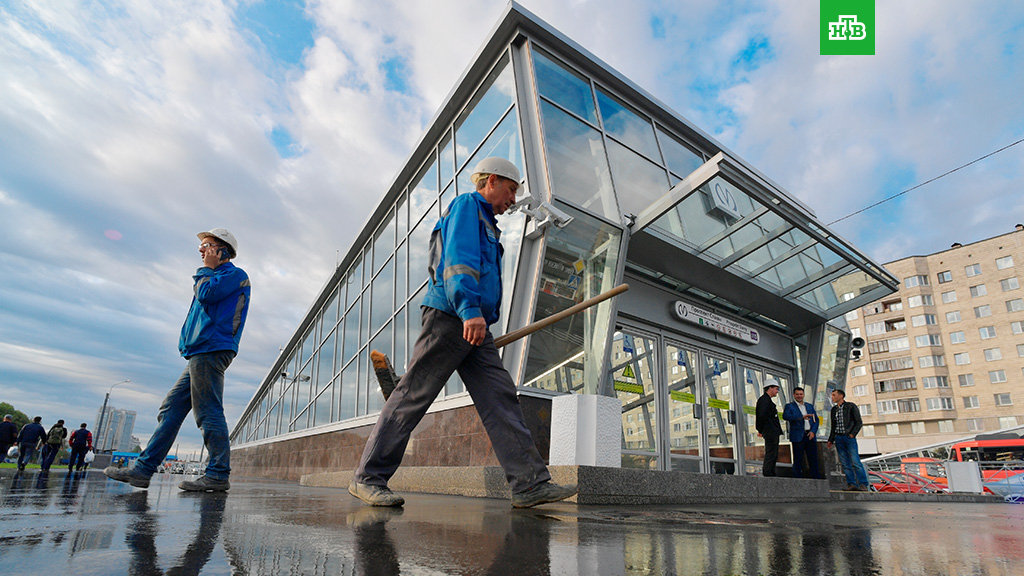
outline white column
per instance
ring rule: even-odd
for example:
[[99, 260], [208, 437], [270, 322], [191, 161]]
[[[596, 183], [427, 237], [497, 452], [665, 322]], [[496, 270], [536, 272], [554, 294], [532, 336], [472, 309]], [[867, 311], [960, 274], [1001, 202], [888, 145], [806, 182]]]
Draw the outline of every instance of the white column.
[[619, 468], [621, 464], [621, 402], [615, 398], [603, 396], [582, 394], [558, 396], [552, 399], [552, 418], [549, 460], [551, 465], [581, 465]]

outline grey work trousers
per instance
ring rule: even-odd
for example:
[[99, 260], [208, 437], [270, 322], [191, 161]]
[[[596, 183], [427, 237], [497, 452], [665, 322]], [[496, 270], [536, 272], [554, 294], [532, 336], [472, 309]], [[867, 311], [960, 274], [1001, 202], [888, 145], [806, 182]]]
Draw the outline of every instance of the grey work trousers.
[[482, 345], [472, 346], [463, 337], [463, 325], [461, 319], [430, 307], [423, 307], [422, 328], [415, 345], [408, 369], [385, 404], [364, 449], [360, 463], [354, 475], [357, 482], [384, 487], [400, 465], [411, 434], [452, 374], [457, 370], [469, 393], [490, 439], [494, 452], [504, 470], [512, 492], [520, 494], [551, 478], [526, 426], [514, 383], [503, 366], [489, 330]]

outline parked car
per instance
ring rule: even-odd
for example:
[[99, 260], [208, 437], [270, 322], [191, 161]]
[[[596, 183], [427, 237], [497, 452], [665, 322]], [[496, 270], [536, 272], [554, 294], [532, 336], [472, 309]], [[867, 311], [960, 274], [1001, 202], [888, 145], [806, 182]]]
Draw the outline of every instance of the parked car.
[[902, 493], [945, 493], [949, 491], [945, 486], [918, 475], [907, 472], [877, 472], [873, 471], [869, 473], [873, 490], [879, 492]]

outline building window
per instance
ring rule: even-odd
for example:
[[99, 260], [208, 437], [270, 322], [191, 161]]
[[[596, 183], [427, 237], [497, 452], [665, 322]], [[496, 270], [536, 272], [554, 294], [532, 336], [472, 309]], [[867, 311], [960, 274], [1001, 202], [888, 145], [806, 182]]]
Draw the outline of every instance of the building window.
[[1013, 334], [1019, 334], [1024, 333], [1024, 321], [1016, 321], [1011, 323], [1011, 329]]
[[928, 411], [945, 410], [954, 410], [953, 399], [951, 398], [941, 397], [943, 398], [928, 398], [926, 402]]
[[886, 431], [887, 435], [892, 436], [899, 436], [899, 424], [897, 423], [886, 424]]
[[893, 338], [887, 340], [886, 343], [889, 352], [904, 351], [910, 349], [909, 337], [905, 336], [901, 337]]
[[850, 310], [852, 311], [846, 313], [844, 318], [848, 321], [854, 321], [858, 319], [859, 318], [859, 314], [858, 310]]
[[948, 376], [931, 376], [922, 378], [922, 384], [924, 389], [945, 388], [949, 388]]
[[868, 393], [868, 389], [866, 385], [859, 385], [853, 387], [854, 396], [866, 396]]
[[929, 325], [933, 325], [937, 324], [936, 316], [933, 314], [924, 314], [922, 315], [913, 316], [911, 319], [912, 326], [918, 327], [919, 326]]
[[1002, 383], [1008, 381], [1004, 370], [996, 370], [989, 372], [990, 383]]
[[956, 353], [954, 356], [954, 361], [955, 365], [966, 365], [970, 364], [970, 358], [968, 352], [963, 352], [961, 353]]
[[912, 358], [909, 356], [871, 362], [872, 371], [876, 373], [913, 368], [914, 364]]
[[928, 294], [919, 295], [911, 296], [908, 300], [908, 307], [912, 308], [919, 307], [926, 305], [933, 305], [933, 299], [932, 295]]
[[918, 275], [914, 276], [908, 277], [904, 280], [905, 287], [909, 288], [919, 286], [925, 286], [929, 285], [929, 281], [927, 275]]
[[999, 418], [1000, 428], [1002, 429], [1011, 428], [1017, 426], [1017, 417], [1013, 416]]
[[969, 287], [969, 289], [972, 298], [976, 298], [987, 294], [987, 290], [985, 284], [977, 285]]
[[1024, 299], [1019, 298], [1011, 300], [1005, 302], [1007, 311], [1010, 312], [1015, 312], [1024, 310]]
[[979, 418], [972, 418], [967, 420], [967, 427], [968, 431], [983, 431], [984, 429], [983, 419]]
[[885, 328], [886, 332], [902, 330], [906, 330], [906, 322], [902, 319], [897, 320], [890, 320], [885, 322]]
[[867, 371], [867, 367], [862, 365], [854, 367], [851, 371], [851, 377], [861, 377], [866, 375]]
[[970, 277], [976, 276], [981, 274], [981, 268], [980, 264], [972, 264], [965, 267], [965, 276]]
[[938, 420], [939, 433], [952, 433], [954, 430], [954, 425], [952, 420]]
[[911, 422], [911, 430], [912, 434], [925, 434], [926, 430], [925, 429], [925, 422]]
[[988, 349], [984, 349], [984, 353], [986, 361], [994, 361], [1002, 359], [1001, 350], [998, 348], [992, 348]]
[[1007, 256], [1000, 258], [996, 259], [996, 265], [997, 269], [1001, 270], [1013, 267], [1014, 265], [1012, 256]]
[[882, 401], [878, 401], [877, 406], [879, 415], [895, 414], [899, 412], [897, 402], [894, 400], [886, 400]]
[[979, 328], [979, 335], [982, 340], [991, 339], [996, 337], [996, 331], [994, 326], [988, 326]]
[[862, 427], [862, 432], [864, 437], [875, 437], [875, 429], [873, 425], [867, 425]]
[[851, 337], [858, 338], [856, 337], [861, 337], [861, 330], [859, 327], [855, 327], [850, 329]]
[[961, 316], [960, 311], [946, 312], [946, 320], [948, 324], [956, 323], [961, 321]]
[[964, 396], [963, 399], [964, 407], [967, 409], [976, 409], [980, 407], [978, 396]]
[[911, 390], [916, 389], [916, 382], [915, 378], [899, 378], [901, 379], [887, 380], [883, 380], [875, 382], [875, 389], [877, 393], [884, 393], [905, 390]]
[[915, 343], [917, 347], [941, 346], [941, 335], [937, 334], [928, 334], [915, 337]]
[[965, 335], [963, 331], [950, 332], [950, 338], [951, 344], [958, 344], [966, 342]]
[[950, 271], [944, 271], [937, 274], [938, 281], [940, 284], [947, 283], [952, 281], [952, 276]]
[[974, 308], [974, 313], [976, 318], [981, 318], [991, 316], [992, 312], [991, 311], [991, 307], [988, 305], [979, 306]]
[[899, 300], [894, 301], [883, 303], [882, 312], [894, 312], [903, 310], [903, 303]]
[[959, 384], [962, 387], [974, 386], [975, 385], [974, 381], [973, 374], [962, 374], [958, 376]]
[[920, 402], [918, 398], [908, 398], [906, 399], [898, 399], [897, 401], [899, 412], [901, 413], [920, 412]]
[[944, 355], [928, 355], [919, 357], [919, 366], [923, 368], [926, 367], [945, 366]]
[[1002, 393], [998, 394], [994, 394], [994, 398], [996, 406], [1007, 406], [1012, 405], [1012, 401], [1010, 393]]
[[872, 408], [870, 404], [865, 404], [863, 405], [859, 405], [858, 407], [862, 415], [867, 416], [873, 415], [872, 414]]
[[1024, 344], [1019, 344], [1018, 346], [1017, 344], [1017, 349], [1018, 357], [1024, 357]]
[[1011, 277], [1000, 281], [1002, 291], [1011, 291], [1019, 288], [1019, 280], [1015, 277]]
[[869, 336], [884, 334], [885, 330], [885, 322], [883, 321], [881, 322], [874, 322], [866, 324], [865, 329], [866, 334]]

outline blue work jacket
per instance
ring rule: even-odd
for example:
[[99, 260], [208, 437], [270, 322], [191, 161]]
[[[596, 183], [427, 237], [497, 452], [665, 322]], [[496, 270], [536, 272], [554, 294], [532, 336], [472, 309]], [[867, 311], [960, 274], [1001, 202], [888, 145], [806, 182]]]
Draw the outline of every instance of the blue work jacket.
[[423, 304], [466, 320], [482, 316], [489, 326], [499, 319], [502, 294], [501, 270], [503, 249], [500, 243], [500, 234], [492, 206], [480, 193], [475, 192], [457, 196], [434, 228], [430, 241], [429, 272], [430, 281]]
[[179, 352], [186, 358], [202, 353], [230, 350], [236, 353], [245, 322], [250, 299], [250, 280], [245, 272], [230, 262], [226, 262], [213, 269], [206, 267], [199, 268], [194, 276], [194, 295], [189, 312], [182, 327], [179, 343]]

